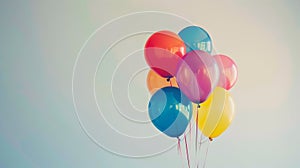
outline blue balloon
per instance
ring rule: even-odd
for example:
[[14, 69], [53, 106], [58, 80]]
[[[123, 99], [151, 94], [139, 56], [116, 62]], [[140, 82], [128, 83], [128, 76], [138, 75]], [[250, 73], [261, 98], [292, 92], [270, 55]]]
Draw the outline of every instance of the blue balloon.
[[193, 110], [191, 101], [176, 87], [165, 87], [160, 89], [153, 94], [148, 105], [148, 110], [150, 118], [155, 127], [162, 132], [167, 135], [171, 137], [178, 137], [184, 133], [192, 117], [192, 110]]
[[186, 48], [186, 52], [189, 52], [193, 50], [201, 50], [210, 53], [212, 52], [212, 43], [211, 39], [209, 35], [205, 30], [200, 27], [196, 26], [190, 26], [185, 28], [179, 32], [179, 35], [184, 42], [185, 42]]

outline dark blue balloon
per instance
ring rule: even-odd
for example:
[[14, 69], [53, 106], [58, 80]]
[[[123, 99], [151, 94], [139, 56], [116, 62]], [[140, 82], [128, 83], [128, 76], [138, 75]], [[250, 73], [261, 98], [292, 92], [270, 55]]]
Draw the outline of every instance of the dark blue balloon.
[[185, 28], [179, 32], [179, 35], [184, 42], [185, 42], [186, 48], [186, 52], [188, 52], [194, 50], [201, 50], [210, 53], [212, 52], [212, 43], [211, 39], [209, 35], [205, 30], [200, 27], [196, 26], [190, 26]]
[[176, 87], [167, 87], [160, 89], [153, 94], [148, 105], [148, 110], [150, 118], [155, 127], [165, 134], [171, 137], [178, 137], [184, 133], [192, 117], [192, 110], [193, 110], [191, 101]]

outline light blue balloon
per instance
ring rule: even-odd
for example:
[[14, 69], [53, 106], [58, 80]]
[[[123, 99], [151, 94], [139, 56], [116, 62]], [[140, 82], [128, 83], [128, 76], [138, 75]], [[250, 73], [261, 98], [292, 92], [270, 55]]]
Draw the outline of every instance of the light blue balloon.
[[161, 89], [160, 89], [153, 94], [148, 105], [148, 110], [150, 118], [155, 127], [162, 132], [167, 135], [171, 137], [178, 137], [184, 133], [192, 117], [192, 110], [193, 110], [191, 101], [176, 87], [166, 87]]
[[186, 48], [186, 52], [189, 52], [193, 50], [201, 50], [210, 53], [212, 52], [212, 43], [211, 39], [209, 35], [205, 30], [200, 27], [196, 26], [190, 26], [185, 28], [179, 32], [179, 35], [184, 42], [185, 42]]

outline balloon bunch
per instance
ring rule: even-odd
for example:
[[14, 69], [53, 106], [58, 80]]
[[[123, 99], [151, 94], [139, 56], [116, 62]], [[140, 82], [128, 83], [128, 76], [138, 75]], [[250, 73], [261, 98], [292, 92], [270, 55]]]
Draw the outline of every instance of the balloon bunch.
[[196, 128], [196, 144], [198, 136], [198, 129], [205, 136], [211, 140], [224, 132], [230, 124], [233, 118], [234, 107], [233, 100], [228, 91], [234, 86], [237, 80], [237, 67], [234, 61], [230, 57], [223, 55], [212, 55], [213, 48], [211, 39], [208, 33], [203, 29], [197, 26], [190, 26], [183, 29], [177, 34], [170, 31], [160, 31], [156, 32], [149, 37], [145, 45], [144, 52], [146, 61], [151, 68], [148, 74], [147, 81], [148, 88], [152, 96], [148, 105], [148, 110], [151, 121], [155, 127], [166, 135], [170, 137], [178, 138], [178, 144], [180, 139], [179, 137], [185, 133], [187, 127], [190, 123], [192, 118], [195, 118]]

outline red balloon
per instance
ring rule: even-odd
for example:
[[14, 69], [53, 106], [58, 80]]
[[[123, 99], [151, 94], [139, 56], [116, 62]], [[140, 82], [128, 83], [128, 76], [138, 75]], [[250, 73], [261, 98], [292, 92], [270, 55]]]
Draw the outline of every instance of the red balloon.
[[215, 55], [214, 57], [219, 67], [220, 73], [220, 80], [219, 78], [218, 86], [219, 86], [227, 90], [230, 90], [235, 84], [237, 80], [238, 74], [237, 66], [236, 65], [234, 61], [229, 57], [225, 55]]
[[145, 57], [146, 60], [149, 66], [157, 73], [161, 76], [165, 78], [170, 78], [174, 76], [176, 72], [177, 65], [186, 52], [186, 48], [184, 43], [178, 35], [170, 31], [160, 31], [151, 35], [147, 41], [145, 45], [144, 53]]

